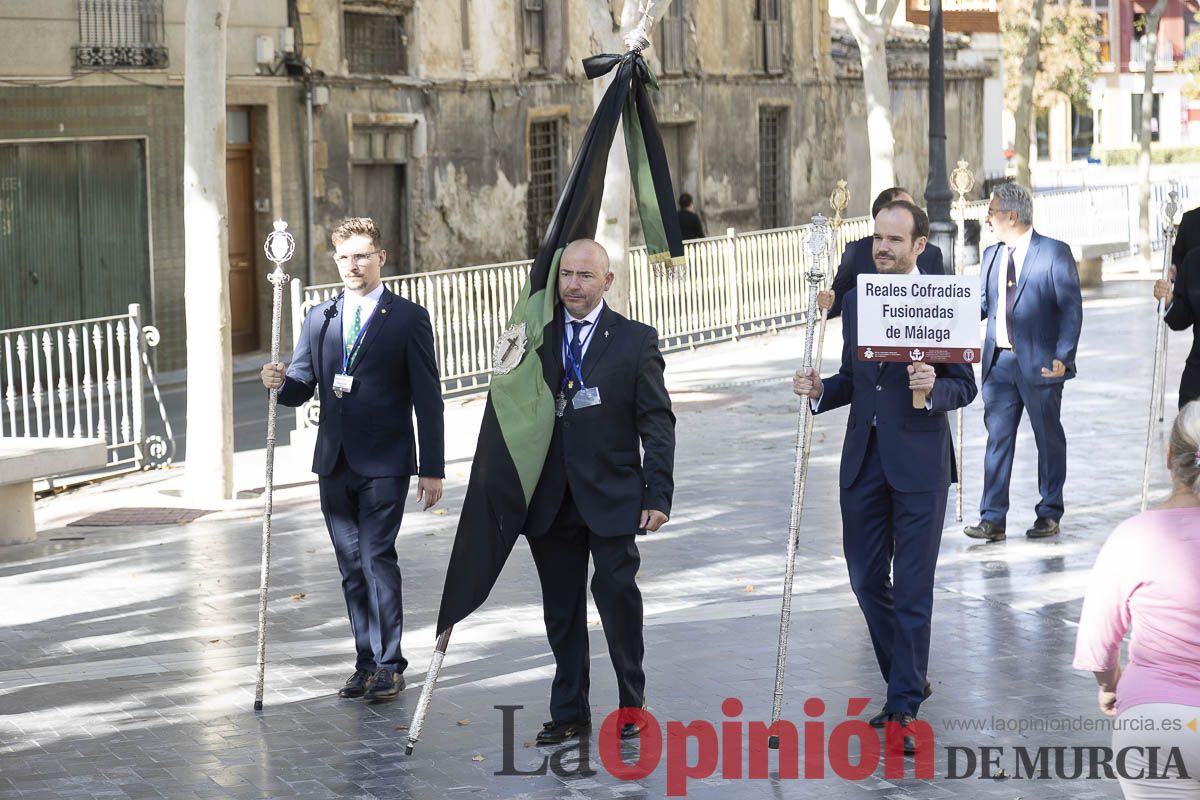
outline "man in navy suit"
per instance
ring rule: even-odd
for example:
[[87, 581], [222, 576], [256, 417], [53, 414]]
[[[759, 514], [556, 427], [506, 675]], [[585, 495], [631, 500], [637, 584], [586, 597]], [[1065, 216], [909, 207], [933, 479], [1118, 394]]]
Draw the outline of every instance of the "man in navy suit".
[[[933, 581], [946, 509], [948, 489], [954, 477], [952, 444], [947, 412], [970, 404], [977, 392], [972, 369], [961, 364], [907, 365], [857, 360], [857, 291], [851, 288], [843, 303], [843, 350], [840, 372], [823, 380], [811, 369], [795, 373], [794, 393], [809, 398], [816, 414], [851, 404], [840, 467], [840, 497], [844, 547], [850, 582], [865, 617], [877, 661], [888, 687], [884, 709], [870, 723], [881, 728], [889, 719], [907, 729], [929, 691], [926, 678], [933, 602]], [[876, 217], [872, 251], [879, 274], [917, 274], [916, 259], [927, 242], [929, 223], [926, 214], [915, 205], [899, 199], [883, 205]], [[926, 391], [925, 408], [912, 408], [912, 391]], [[913, 736], [904, 735], [905, 751], [914, 749]]]
[[[306, 317], [290, 366], [266, 364], [261, 372], [264, 386], [278, 389], [278, 403], [295, 408], [317, 394], [322, 405], [312, 471], [318, 474], [322, 510], [335, 550], [357, 654], [354, 672], [338, 695], [387, 701], [404, 689], [406, 661], [401, 652], [402, 615], [401, 575], [395, 546], [411, 476], [418, 474], [416, 498], [427, 510], [442, 497], [444, 472], [443, 404], [429, 316], [425, 310], [385, 289], [379, 276], [387, 257], [374, 221], [354, 217], [343, 222], [333, 233], [334, 257], [345, 287], [340, 296], [314, 307]], [[415, 408], [419, 435], [420, 467], [412, 420]]]
[[668, 521], [672, 503], [675, 426], [656, 330], [611, 310], [602, 299], [614, 278], [605, 249], [592, 239], [571, 241], [560, 257], [557, 286], [561, 305], [539, 352], [545, 380], [557, 399], [553, 433], [545, 464], [529, 505], [524, 531], [540, 577], [547, 635], [557, 665], [550, 700], [551, 718], [536, 735], [538, 745], [553, 745], [585, 733], [591, 728], [589, 635], [587, 621], [587, 583], [589, 555], [595, 567], [591, 588], [617, 681], [621, 738], [637, 737], [643, 724], [636, 711], [645, 707], [645, 689], [642, 598], [635, 582], [641, 559], [634, 535], [656, 531]]
[[988, 321], [982, 356], [982, 392], [987, 433], [984, 486], [980, 507], [980, 523], [964, 529], [968, 537], [989, 541], [1005, 540], [1006, 518], [1009, 508], [1009, 487], [1018, 428], [1023, 410], [1028, 412], [1038, 451], [1038, 481], [1041, 498], [1035, 509], [1036, 521], [1025, 533], [1030, 539], [1057, 536], [1064, 511], [1063, 489], [1066, 476], [1066, 440], [1060, 418], [1063, 384], [1076, 375], [1075, 358], [1082, 325], [1082, 299], [1076, 264], [1067, 243], [1039, 235], [1032, 227], [1032, 197], [1026, 188], [1014, 183], [1003, 183], [994, 190], [986, 220], [1001, 242], [985, 251], [981, 273], [982, 318]]
[[[844, 295], [857, 286], [857, 275], [862, 274], [876, 274], [876, 268], [873, 256], [873, 236], [868, 236], [847, 244], [837, 272], [830, 289], [818, 292], [818, 306], [827, 312], [830, 319], [840, 316]], [[927, 243], [917, 257], [916, 263], [917, 269], [921, 274], [944, 274], [943, 254], [935, 244]], [[902, 200], [914, 204], [912, 196], [903, 187], [893, 187], [880, 192], [872, 206], [872, 218], [876, 217], [883, 207], [894, 200]]]

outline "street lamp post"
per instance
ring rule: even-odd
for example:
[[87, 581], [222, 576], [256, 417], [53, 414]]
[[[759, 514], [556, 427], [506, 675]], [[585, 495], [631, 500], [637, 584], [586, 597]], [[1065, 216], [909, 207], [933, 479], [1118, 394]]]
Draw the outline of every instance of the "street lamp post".
[[942, 250], [945, 273], [952, 274], [956, 271], [954, 248], [958, 228], [951, 216], [952, 193], [947, 172], [945, 118], [944, 42], [942, 0], [931, 0], [929, 14], [929, 161], [925, 198], [930, 220], [930, 242]]

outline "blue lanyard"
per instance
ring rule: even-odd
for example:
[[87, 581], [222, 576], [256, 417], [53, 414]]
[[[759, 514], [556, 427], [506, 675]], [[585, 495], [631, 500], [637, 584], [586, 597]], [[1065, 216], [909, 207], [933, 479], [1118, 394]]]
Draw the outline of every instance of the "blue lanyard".
[[[579, 383], [579, 389], [585, 388], [581, 372], [581, 362], [577, 363], [574, 358], [574, 355], [570, 348], [564, 325], [564, 331], [563, 346], [565, 366], [571, 369]], [[591, 324], [591, 328], [584, 336], [581, 340], [580, 346], [581, 359], [588, 343], [594, 334], [598, 326], [599, 318], [596, 322]], [[567, 381], [567, 376], [564, 374], [563, 383], [563, 389]]]
[[[360, 346], [374, 314], [378, 307], [378, 302], [363, 323], [355, 340], [351, 347], [348, 351], [343, 347], [343, 365], [342, 374], [348, 374], [348, 370], [353, 361], [353, 358]], [[343, 300], [343, 306], [345, 305]]]

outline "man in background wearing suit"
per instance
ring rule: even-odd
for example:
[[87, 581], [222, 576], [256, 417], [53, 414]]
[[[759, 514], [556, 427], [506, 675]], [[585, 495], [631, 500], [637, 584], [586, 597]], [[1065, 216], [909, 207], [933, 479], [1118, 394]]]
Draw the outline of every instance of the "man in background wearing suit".
[[[401, 575], [395, 545], [411, 475], [418, 474], [416, 498], [427, 510], [442, 497], [444, 472], [443, 404], [429, 316], [425, 310], [385, 289], [380, 277], [386, 257], [375, 222], [366, 218], [351, 218], [333, 231], [334, 259], [345, 286], [340, 296], [314, 307], [306, 316], [291, 365], [266, 364], [261, 373], [265, 387], [278, 389], [278, 403], [296, 408], [317, 393], [322, 406], [312, 470], [318, 475], [321, 507], [336, 555], [357, 654], [354, 673], [339, 692], [339, 696], [384, 700], [394, 698], [404, 687], [407, 661], [401, 654], [402, 615]], [[419, 434], [420, 468], [412, 420], [415, 407]]]
[[[877, 728], [890, 721], [907, 730], [930, 691], [926, 677], [929, 654], [934, 578], [950, 483], [953, 479], [953, 451], [947, 412], [970, 404], [977, 392], [972, 368], [959, 364], [904, 364], [859, 361], [857, 357], [857, 290], [848, 290], [843, 303], [843, 350], [840, 372], [822, 381], [813, 368], [794, 374], [793, 391], [809, 399], [816, 414], [851, 405], [840, 463], [840, 499], [844, 547], [850, 582], [865, 618], [877, 661], [888, 687], [884, 709], [869, 722]], [[886, 203], [876, 215], [873, 254], [880, 274], [916, 275], [916, 260], [927, 240], [930, 225], [924, 211], [905, 200]], [[926, 391], [925, 408], [913, 409], [912, 390]], [[915, 736], [903, 735], [905, 752], [915, 750]]]
[[[828, 318], [835, 318], [841, 314], [843, 298], [847, 292], [855, 288], [858, 274], [876, 274], [876, 267], [873, 257], [873, 236], [868, 236], [847, 244], [830, 289], [818, 291], [818, 307], [828, 312]], [[944, 274], [943, 254], [935, 244], [927, 243], [916, 259], [917, 270], [922, 274]], [[873, 220], [885, 205], [895, 200], [903, 200], [909, 203], [914, 203], [912, 196], [902, 187], [893, 187], [880, 192], [872, 206]]]
[[[567, 245], [559, 260], [557, 288], [561, 302], [553, 326], [539, 353], [545, 379], [556, 398], [556, 416], [548, 455], [529, 506], [525, 530], [540, 579], [547, 636], [557, 664], [550, 702], [551, 719], [536, 736], [537, 744], [556, 744], [590, 730], [587, 582], [589, 552], [595, 568], [591, 589], [602, 623], [617, 681], [620, 709], [633, 712], [645, 706], [645, 690], [642, 599], [635, 580], [641, 561], [634, 534], [655, 531], [669, 519], [673, 491], [674, 417], [664, 380], [664, 363], [654, 328], [629, 320], [607, 307], [602, 298], [614, 279], [605, 249], [593, 240], [582, 239]], [[641, 726], [637, 713], [621, 716], [621, 738], [637, 737]]]
[[1180, 409], [1189, 402], [1200, 398], [1200, 247], [1193, 249], [1181, 260], [1173, 282], [1160, 279], [1155, 282], [1154, 293], [1155, 300], [1165, 300], [1167, 305], [1164, 315], [1164, 323], [1173, 330], [1180, 331], [1192, 328], [1193, 342], [1181, 378], [1178, 403]]
[[1039, 235], [1032, 227], [1032, 198], [1028, 190], [1015, 183], [1002, 183], [994, 189], [986, 220], [1001, 242], [985, 250], [981, 273], [981, 315], [988, 322], [982, 356], [982, 394], [985, 405], [984, 421], [988, 434], [979, 524], [965, 528], [967, 537], [989, 541], [1005, 540], [1011, 474], [1018, 428], [1023, 410], [1028, 412], [1038, 452], [1038, 481], [1041, 498], [1035, 509], [1036, 520], [1025, 536], [1036, 539], [1058, 535], [1064, 510], [1063, 489], [1066, 477], [1066, 440], [1060, 417], [1064, 382], [1076, 375], [1075, 358], [1082, 325], [1082, 299], [1076, 264], [1067, 243]]

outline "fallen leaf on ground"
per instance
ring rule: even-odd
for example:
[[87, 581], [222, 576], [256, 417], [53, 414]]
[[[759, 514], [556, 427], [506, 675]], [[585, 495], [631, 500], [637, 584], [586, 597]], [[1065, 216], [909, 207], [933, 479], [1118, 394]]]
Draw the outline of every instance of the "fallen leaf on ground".
[[465, 726], [470, 724], [470, 720], [468, 719], [462, 719], [457, 722], [457, 725], [461, 726]]
[[448, 510], [443, 508], [437, 508], [432, 511], [433, 515], [444, 516], [448, 514]]
[[407, 725], [400, 725], [395, 727], [395, 729], [399, 731], [405, 731], [409, 730], [409, 726]]
[[753, 585], [747, 585], [745, 588], [745, 592], [748, 593], [752, 593], [756, 590], [755, 589]]
[[212, 639], [214, 640], [209, 640], [210, 643], [216, 643], [220, 642], [220, 639]]
[[472, 761], [479, 762], [484, 760], [484, 757], [481, 755], [476, 755], [472, 757]]
[[291, 596], [291, 599], [297, 601], [306, 599], [306, 593], [302, 592]]

